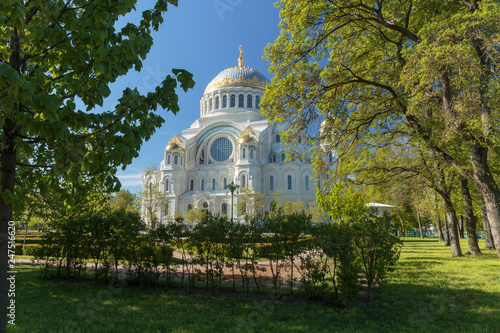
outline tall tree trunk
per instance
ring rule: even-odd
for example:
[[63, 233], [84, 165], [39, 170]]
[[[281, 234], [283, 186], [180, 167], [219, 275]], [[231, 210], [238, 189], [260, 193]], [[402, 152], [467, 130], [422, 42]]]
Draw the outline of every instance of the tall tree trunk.
[[459, 220], [459, 226], [458, 224], [459, 232], [459, 236], [461, 239], [465, 239], [464, 228], [464, 219], [463, 215], [460, 215]]
[[444, 215], [445, 233], [445, 246], [450, 246], [450, 236], [448, 220], [447, 215], [446, 205], [443, 198]]
[[485, 249], [495, 249], [495, 247], [491, 233], [489, 225], [488, 217], [487, 216], [486, 208], [483, 204], [483, 206], [481, 206], [481, 213], [483, 224], [483, 228], [485, 236]]
[[[3, 193], [0, 197], [0, 310], [0, 332], [5, 332], [7, 324], [7, 317], [6, 313], [8, 301], [9, 281], [6, 279], [12, 275], [7, 272], [15, 269], [15, 267], [9, 265], [8, 251], [9, 247], [8, 241], [9, 223], [12, 219], [12, 215], [13, 211], [12, 202], [6, 202], [3, 195], [9, 193], [14, 197], [14, 192], [15, 176], [17, 157], [15, 146], [15, 141], [19, 131], [17, 124], [9, 117], [4, 120], [0, 161], [0, 189]], [[9, 41], [9, 47], [12, 52], [9, 58], [9, 65], [19, 72], [19, 58], [20, 50], [18, 33], [15, 27]], [[12, 106], [16, 110], [20, 110], [21, 106], [16, 104]]]
[[483, 197], [490, 229], [498, 256], [500, 260], [500, 192], [494, 178], [493, 177], [487, 161], [488, 147], [477, 145], [471, 145], [471, 155], [470, 159], [474, 169], [474, 176], [472, 180], [475, 182]]
[[465, 210], [465, 219], [468, 236], [468, 243], [469, 251], [472, 255], [476, 255], [481, 254], [476, 234], [476, 218], [473, 212], [472, 200], [468, 186], [468, 182], [466, 178], [461, 177], [461, 189]]
[[438, 206], [438, 199], [437, 194], [436, 192], [434, 203], [435, 201], [435, 214], [434, 214], [437, 232], [438, 232], [439, 242], [444, 242], [445, 240], [443, 235], [441, 223]]
[[452, 203], [451, 198], [447, 195], [443, 196], [445, 205], [445, 209], [447, 217], [447, 223], [449, 232], [449, 236], [451, 251], [451, 257], [459, 257], [463, 256], [461, 249], [459, 240], [458, 227], [458, 222], [455, 210]]
[[419, 227], [420, 237], [421, 239], [425, 239], [424, 238], [422, 227], [420, 215], [418, 209], [417, 211], [417, 218]]

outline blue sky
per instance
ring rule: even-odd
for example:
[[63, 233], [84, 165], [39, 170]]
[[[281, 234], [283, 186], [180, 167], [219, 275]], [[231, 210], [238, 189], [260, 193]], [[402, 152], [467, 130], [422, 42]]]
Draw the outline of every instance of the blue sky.
[[[180, 0], [178, 7], [171, 7], [164, 17], [165, 21], [157, 32], [153, 34], [154, 44], [140, 73], [132, 71], [111, 86], [112, 94], [105, 102], [104, 109], [112, 109], [124, 89], [137, 87], [142, 93], [153, 90], [173, 68], [182, 68], [192, 72], [196, 83], [195, 87], [186, 93], [178, 89], [180, 110], [176, 116], [163, 110], [159, 111], [165, 120], [164, 125], [142, 146], [139, 156], [126, 169], [117, 173], [123, 188], [136, 192], [141, 191], [141, 169], [151, 164], [159, 163], [163, 156], [163, 152], [168, 142], [176, 133], [181, 134], [182, 130], [189, 127], [199, 116], [199, 102], [208, 83], [221, 71], [229, 67], [237, 66], [239, 54], [238, 46], [243, 45], [245, 65], [259, 70], [270, 79], [271, 75], [267, 71], [268, 63], [262, 59], [265, 46], [275, 40], [279, 34], [279, 11], [274, 6], [274, 0]], [[139, 13], [153, 5], [154, 1], [140, 0], [137, 10]], [[126, 19], [135, 20], [137, 15], [132, 15]]]

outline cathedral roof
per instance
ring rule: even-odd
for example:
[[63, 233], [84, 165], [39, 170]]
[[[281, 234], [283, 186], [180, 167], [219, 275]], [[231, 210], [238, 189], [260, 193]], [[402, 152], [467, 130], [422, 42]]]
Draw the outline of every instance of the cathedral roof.
[[256, 143], [258, 142], [257, 137], [257, 135], [253, 129], [249, 126], [241, 133], [239, 141], [240, 144], [249, 143]]
[[184, 147], [183, 141], [179, 135], [177, 134], [175, 134], [175, 136], [173, 138], [168, 144], [166, 148], [167, 151], [182, 151], [184, 150], [183, 145]]
[[233, 67], [226, 69], [221, 72], [210, 82], [205, 91], [204, 95], [218, 89], [226, 87], [242, 86], [247, 87], [252, 87], [264, 89], [269, 82], [269, 81], [262, 73], [255, 69], [243, 66], [242, 50], [240, 45], [240, 51], [239, 64], [237, 67]]

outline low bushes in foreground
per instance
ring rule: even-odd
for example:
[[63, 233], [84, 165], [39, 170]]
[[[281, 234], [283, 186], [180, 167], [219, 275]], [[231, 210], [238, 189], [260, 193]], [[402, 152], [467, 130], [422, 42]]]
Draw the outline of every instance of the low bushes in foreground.
[[[225, 280], [232, 282], [232, 289], [250, 290], [250, 284], [259, 292], [262, 288], [262, 271], [269, 270], [272, 287], [276, 293], [286, 283], [289, 294], [299, 291], [309, 298], [331, 299], [334, 303], [343, 304], [358, 292], [361, 276], [367, 280], [370, 300], [373, 283], [383, 281], [388, 271], [392, 270], [399, 256], [400, 244], [392, 229], [389, 216], [379, 217], [368, 211], [357, 220], [350, 223], [330, 223], [314, 226], [306, 212], [287, 214], [280, 208], [274, 208], [264, 215], [249, 219], [244, 223], [232, 223], [224, 216], [208, 214], [202, 221], [192, 227], [175, 222], [157, 225], [146, 234], [140, 232], [146, 228], [137, 214], [117, 211], [105, 216], [101, 214], [84, 219], [70, 220], [59, 226], [57, 231], [46, 234], [41, 246], [34, 250], [36, 259], [44, 263], [44, 276], [71, 279], [88, 278], [88, 266], [93, 268], [93, 278], [97, 283], [119, 278], [119, 265], [126, 267], [128, 280], [143, 287], [160, 285], [160, 280], [165, 280], [166, 286], [171, 285], [175, 274], [179, 278], [181, 286], [193, 287], [200, 280], [206, 288], [221, 289]], [[174, 247], [180, 255], [180, 260], [173, 261]], [[267, 259], [267, 267], [258, 264], [263, 258]]]

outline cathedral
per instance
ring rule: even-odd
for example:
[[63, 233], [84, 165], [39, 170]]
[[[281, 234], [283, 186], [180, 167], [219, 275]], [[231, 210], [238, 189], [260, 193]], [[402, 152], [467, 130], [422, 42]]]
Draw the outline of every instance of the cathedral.
[[[166, 196], [168, 204], [157, 211], [159, 221], [164, 221], [180, 214], [185, 216], [190, 209], [201, 208], [213, 213], [221, 213], [232, 217], [231, 199], [236, 205], [240, 197], [237, 190], [232, 198], [231, 192], [226, 186], [234, 183], [241, 188], [247, 188], [267, 196], [267, 206], [278, 192], [282, 200], [294, 202], [301, 201], [305, 207], [315, 204], [315, 194], [316, 190], [313, 178], [313, 170], [310, 159], [299, 160], [287, 155], [287, 148], [282, 145], [278, 125], [272, 124], [260, 113], [260, 102], [269, 81], [262, 73], [255, 69], [244, 66], [241, 46], [238, 66], [223, 70], [208, 84], [200, 102], [200, 116], [190, 127], [175, 135], [168, 143], [163, 153], [160, 170], [156, 176], [143, 176], [143, 187], [154, 184]], [[234, 208], [234, 218], [237, 219], [239, 212]]]

